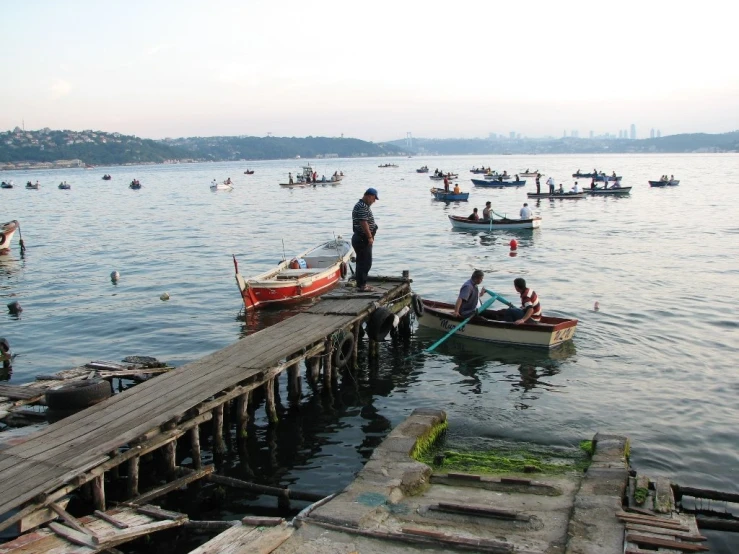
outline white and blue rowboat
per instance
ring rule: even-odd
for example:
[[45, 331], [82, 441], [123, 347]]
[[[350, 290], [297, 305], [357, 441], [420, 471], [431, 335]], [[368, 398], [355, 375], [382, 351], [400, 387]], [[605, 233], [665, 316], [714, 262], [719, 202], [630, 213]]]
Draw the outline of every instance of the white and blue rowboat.
[[598, 187], [594, 188], [589, 188], [583, 189], [587, 194], [595, 196], [610, 195], [629, 195], [632, 188], [630, 185], [629, 187], [603, 188]]
[[[512, 323], [494, 320], [494, 313], [490, 310], [485, 310], [479, 315], [474, 316], [452, 336], [493, 343], [549, 349], [554, 348], [573, 338], [576, 331], [578, 320], [543, 316], [540, 323], [536, 323], [516, 325]], [[447, 303], [422, 299], [421, 304], [423, 308], [417, 316], [419, 325], [446, 333], [462, 322], [464, 318], [454, 316], [454, 305]]]
[[480, 187], [493, 188], [497, 188], [520, 187], [526, 185], [526, 180], [510, 181], [491, 180], [485, 179], [484, 180], [478, 179], [471, 179], [473, 185]]
[[454, 229], [470, 230], [487, 231], [505, 229], [532, 229], [539, 228], [541, 224], [541, 217], [537, 216], [527, 219], [511, 219], [505, 218], [485, 220], [471, 220], [466, 217], [450, 215], [447, 215]]
[[448, 192], [443, 189], [435, 188], [430, 189], [432, 196], [433, 194], [436, 200], [449, 202], [452, 201], [467, 201], [469, 196], [469, 192], [463, 192], [457, 193], [451, 192], [453, 191]]
[[659, 181], [649, 181], [650, 187], [659, 187], [674, 186], [678, 186], [680, 181], [679, 180]]

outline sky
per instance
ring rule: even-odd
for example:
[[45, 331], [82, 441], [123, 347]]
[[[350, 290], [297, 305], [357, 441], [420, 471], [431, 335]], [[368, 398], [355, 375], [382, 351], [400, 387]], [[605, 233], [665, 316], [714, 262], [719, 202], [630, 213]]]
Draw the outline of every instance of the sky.
[[638, 138], [647, 138], [652, 127], [665, 135], [689, 132], [721, 133], [739, 129], [739, 75], [734, 10], [730, 1], [679, 2], [658, 0], [580, 1], [377, 0], [362, 2], [347, 0], [213, 0], [209, 1], [131, 0], [1, 0], [0, 13], [0, 130], [45, 128], [118, 132], [149, 138], [228, 135], [277, 136], [345, 136], [378, 142], [406, 138], [474, 138], [514, 131], [528, 137], [559, 136], [566, 132], [615, 134], [636, 124]]

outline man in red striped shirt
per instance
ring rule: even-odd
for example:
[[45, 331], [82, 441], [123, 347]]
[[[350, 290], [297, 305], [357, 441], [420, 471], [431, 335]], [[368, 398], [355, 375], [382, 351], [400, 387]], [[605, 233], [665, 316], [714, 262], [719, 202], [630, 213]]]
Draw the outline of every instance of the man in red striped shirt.
[[536, 292], [526, 286], [526, 281], [522, 278], [516, 278], [514, 281], [514, 286], [521, 298], [521, 308], [510, 308], [505, 311], [504, 315], [505, 321], [512, 322], [517, 325], [525, 323], [538, 323], [541, 319], [542, 309]]

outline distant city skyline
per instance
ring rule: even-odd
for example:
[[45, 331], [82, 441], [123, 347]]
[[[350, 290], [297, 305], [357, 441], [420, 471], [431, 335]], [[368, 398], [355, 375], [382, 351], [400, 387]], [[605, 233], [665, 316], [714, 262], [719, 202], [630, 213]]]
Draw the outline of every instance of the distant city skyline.
[[[462, 0], [451, 7], [413, 0], [376, 0], [372, 7], [340, 0], [297, 1], [221, 0], [205, 3], [71, 0], [67, 2], [6, 0], [0, 22], [0, 71], [5, 81], [0, 91], [0, 129], [11, 130], [25, 120], [25, 129], [94, 129], [152, 138], [229, 135], [276, 136], [348, 136], [376, 142], [402, 139], [410, 129], [414, 136], [430, 138], [474, 138], [495, 134], [528, 137], [562, 136], [563, 128], [583, 136], [630, 131], [632, 122], [644, 139], [653, 127], [666, 135], [694, 132], [721, 133], [739, 129], [739, 67], [726, 63], [726, 54], [735, 50], [733, 9], [725, 2], [697, 10], [661, 0], [603, 5], [582, 0], [498, 4]], [[606, 23], [613, 33], [572, 39], [571, 33]], [[672, 35], [691, 37], [684, 41], [649, 41], [656, 29], [668, 29]], [[473, 35], [484, 36], [491, 21], [495, 26], [495, 49]], [[431, 31], [442, 25], [450, 31], [449, 40], [440, 40]]]

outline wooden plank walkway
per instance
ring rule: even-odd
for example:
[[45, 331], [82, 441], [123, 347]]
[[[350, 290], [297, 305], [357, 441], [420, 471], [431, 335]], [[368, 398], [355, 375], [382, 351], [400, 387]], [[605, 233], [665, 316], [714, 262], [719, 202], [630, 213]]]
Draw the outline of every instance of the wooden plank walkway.
[[285, 369], [285, 361], [302, 354], [308, 348], [321, 344], [337, 330], [345, 329], [362, 320], [379, 305], [410, 293], [410, 281], [397, 278], [396, 282], [371, 282], [377, 293], [360, 295], [339, 291], [336, 297], [322, 300], [306, 313], [300, 313], [273, 326], [248, 336], [225, 348], [116, 395], [103, 402], [49, 426], [19, 445], [0, 451], [0, 514], [26, 506], [31, 509], [30, 503], [43, 505], [65, 486], [82, 484], [81, 476], [111, 459], [111, 454], [135, 440], [144, 440], [164, 432], [167, 424], [176, 423], [199, 414], [198, 407], [208, 400], [235, 387], [247, 385], [259, 386]]

